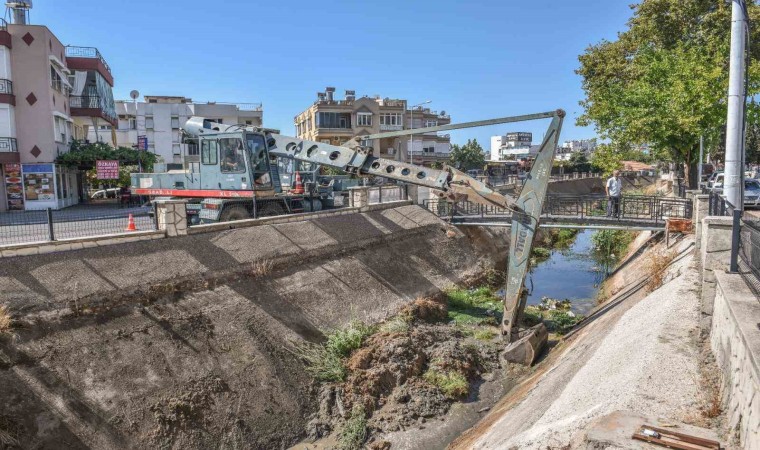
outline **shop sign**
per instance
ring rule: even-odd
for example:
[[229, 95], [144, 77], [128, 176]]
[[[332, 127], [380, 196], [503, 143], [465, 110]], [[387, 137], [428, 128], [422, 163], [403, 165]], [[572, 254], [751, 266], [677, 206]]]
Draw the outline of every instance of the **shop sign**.
[[119, 178], [119, 162], [116, 160], [97, 160], [96, 163], [97, 180], [111, 180]]
[[13, 211], [24, 210], [23, 187], [23, 182], [21, 172], [21, 165], [17, 163], [4, 165], [5, 183], [8, 210]]

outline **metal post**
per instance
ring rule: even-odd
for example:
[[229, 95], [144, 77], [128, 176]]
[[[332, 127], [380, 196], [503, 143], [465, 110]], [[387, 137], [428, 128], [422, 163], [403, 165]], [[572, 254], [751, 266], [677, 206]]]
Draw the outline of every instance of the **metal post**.
[[52, 212], [52, 211], [51, 207], [46, 209], [47, 215], [47, 219], [49, 236], [49, 240], [51, 241], [55, 241], [54, 228]]
[[703, 168], [704, 146], [704, 142], [703, 135], [701, 135], [700, 138], [700, 152], [699, 156], [698, 175], [698, 182], [697, 186], [701, 188], [702, 182]]
[[730, 266], [730, 273], [738, 273], [738, 257], [740, 241], [741, 223], [742, 211], [738, 209], [734, 209], [733, 212], [732, 237], [731, 249]]
[[154, 229], [157, 230], [159, 229], [159, 221], [158, 214], [157, 205], [155, 201], [153, 201], [151, 205], [153, 212]]
[[724, 185], [724, 193], [728, 201], [739, 210], [743, 210], [743, 168], [744, 118], [745, 97], [744, 86], [745, 64], [745, 41], [746, 19], [744, 14], [745, 0], [732, 0], [732, 11], [728, 100]]

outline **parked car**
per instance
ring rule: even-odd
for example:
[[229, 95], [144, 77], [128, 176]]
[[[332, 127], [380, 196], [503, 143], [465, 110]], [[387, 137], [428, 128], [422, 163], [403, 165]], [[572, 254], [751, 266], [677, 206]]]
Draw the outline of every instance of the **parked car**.
[[745, 208], [750, 207], [757, 208], [755, 207], [760, 207], [760, 181], [753, 179], [745, 179], [744, 204]]
[[91, 194], [91, 199], [96, 199], [117, 198], [121, 188], [107, 188], [109, 189], [98, 190]]
[[[710, 176], [707, 181], [707, 187], [713, 189], [717, 187], [721, 187], [722, 189], [723, 171], [715, 171], [717, 172], [713, 172]], [[719, 182], [720, 186], [716, 186], [716, 180], [718, 180], [719, 178]]]

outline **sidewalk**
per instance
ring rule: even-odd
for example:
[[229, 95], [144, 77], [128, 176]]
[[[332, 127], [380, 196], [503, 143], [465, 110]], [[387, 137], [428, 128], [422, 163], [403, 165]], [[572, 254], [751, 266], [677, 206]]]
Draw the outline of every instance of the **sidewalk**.
[[[66, 222], [126, 217], [130, 214], [137, 216], [148, 215], [153, 209], [148, 206], [121, 207], [116, 204], [81, 204], [65, 208], [65, 209], [52, 211], [54, 222]], [[27, 225], [47, 223], [47, 214], [45, 210], [37, 211], [24, 211], [6, 212], [0, 213], [0, 226], [17, 225]]]

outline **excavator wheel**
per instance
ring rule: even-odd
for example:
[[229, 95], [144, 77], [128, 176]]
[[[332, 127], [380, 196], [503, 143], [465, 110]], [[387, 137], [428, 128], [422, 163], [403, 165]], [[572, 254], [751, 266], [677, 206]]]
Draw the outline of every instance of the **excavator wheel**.
[[251, 218], [251, 215], [247, 208], [241, 205], [235, 205], [224, 209], [220, 217], [220, 222], [224, 222], [231, 221], [247, 219]]

